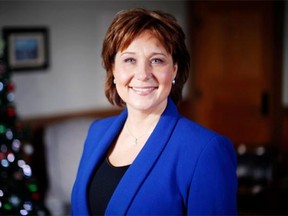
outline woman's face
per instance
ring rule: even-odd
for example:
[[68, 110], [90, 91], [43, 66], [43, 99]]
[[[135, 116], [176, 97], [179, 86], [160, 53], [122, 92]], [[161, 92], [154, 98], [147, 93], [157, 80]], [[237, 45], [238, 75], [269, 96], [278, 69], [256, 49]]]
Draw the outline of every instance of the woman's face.
[[167, 99], [170, 93], [173, 79], [176, 77], [177, 69], [177, 64], [173, 64], [173, 60], [171, 54], [169, 54], [159, 41], [150, 33], [147, 31], [141, 34], [131, 42], [127, 49], [118, 52], [115, 57], [115, 62], [113, 72], [117, 91], [122, 100], [126, 102], [128, 109], [134, 109], [145, 112], [163, 111], [167, 104]]

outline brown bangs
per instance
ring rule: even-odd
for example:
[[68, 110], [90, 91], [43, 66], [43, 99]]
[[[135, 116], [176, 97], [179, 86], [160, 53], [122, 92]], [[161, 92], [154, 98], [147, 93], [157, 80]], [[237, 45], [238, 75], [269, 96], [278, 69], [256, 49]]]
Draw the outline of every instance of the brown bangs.
[[134, 16], [133, 13], [131, 15], [120, 21], [116, 22], [114, 27], [116, 27], [114, 36], [117, 41], [117, 46], [115, 51], [122, 51], [126, 49], [131, 43], [135, 38], [145, 31], [149, 31], [152, 35], [156, 37], [169, 53], [171, 54], [173, 49], [173, 45], [171, 43], [171, 37], [173, 37], [172, 33], [175, 30], [171, 28], [171, 26], [165, 24], [165, 20], [161, 20], [156, 14], [150, 14], [144, 13], [139, 16]]
[[114, 63], [117, 52], [121, 52], [128, 48], [132, 41], [145, 31], [149, 31], [153, 37], [155, 37], [172, 57], [174, 64], [178, 64], [178, 71], [175, 80], [176, 85], [173, 85], [171, 90], [170, 95], [174, 102], [178, 103], [181, 98], [183, 87], [189, 76], [190, 58], [185, 42], [185, 35], [181, 27], [177, 22], [175, 17], [167, 13], [159, 11], [150, 11], [139, 8], [129, 10], [125, 10], [118, 13], [109, 27], [103, 42], [102, 53], [103, 66], [106, 70], [106, 74], [105, 93], [108, 99], [113, 105], [124, 106], [125, 102], [120, 97], [113, 82], [114, 77], [113, 72]]

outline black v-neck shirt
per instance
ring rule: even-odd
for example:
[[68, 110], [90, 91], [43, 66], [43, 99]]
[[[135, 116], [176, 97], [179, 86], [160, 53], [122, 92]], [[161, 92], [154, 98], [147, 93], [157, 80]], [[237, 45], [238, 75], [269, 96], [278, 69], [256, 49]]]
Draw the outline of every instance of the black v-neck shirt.
[[88, 201], [90, 213], [92, 215], [104, 215], [107, 206], [113, 194], [113, 193], [121, 179], [129, 167], [129, 165], [120, 167], [115, 167], [109, 163], [108, 159], [105, 157], [102, 161], [99, 167], [95, 171], [90, 182], [88, 190]]

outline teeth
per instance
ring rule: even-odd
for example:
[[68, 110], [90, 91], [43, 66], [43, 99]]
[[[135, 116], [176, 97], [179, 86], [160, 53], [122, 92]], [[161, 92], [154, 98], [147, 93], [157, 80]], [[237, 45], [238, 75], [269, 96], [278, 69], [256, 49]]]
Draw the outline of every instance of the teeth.
[[144, 88], [132, 87], [132, 89], [138, 92], [143, 92], [143, 93], [151, 91], [155, 88], [154, 87]]

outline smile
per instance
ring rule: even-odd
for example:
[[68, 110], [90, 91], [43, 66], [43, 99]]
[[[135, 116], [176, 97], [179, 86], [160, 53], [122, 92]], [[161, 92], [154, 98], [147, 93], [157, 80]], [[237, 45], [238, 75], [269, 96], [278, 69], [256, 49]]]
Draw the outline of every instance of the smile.
[[156, 89], [158, 88], [156, 87], [130, 87], [132, 90], [138, 94], [145, 95], [149, 94], [155, 90]]

